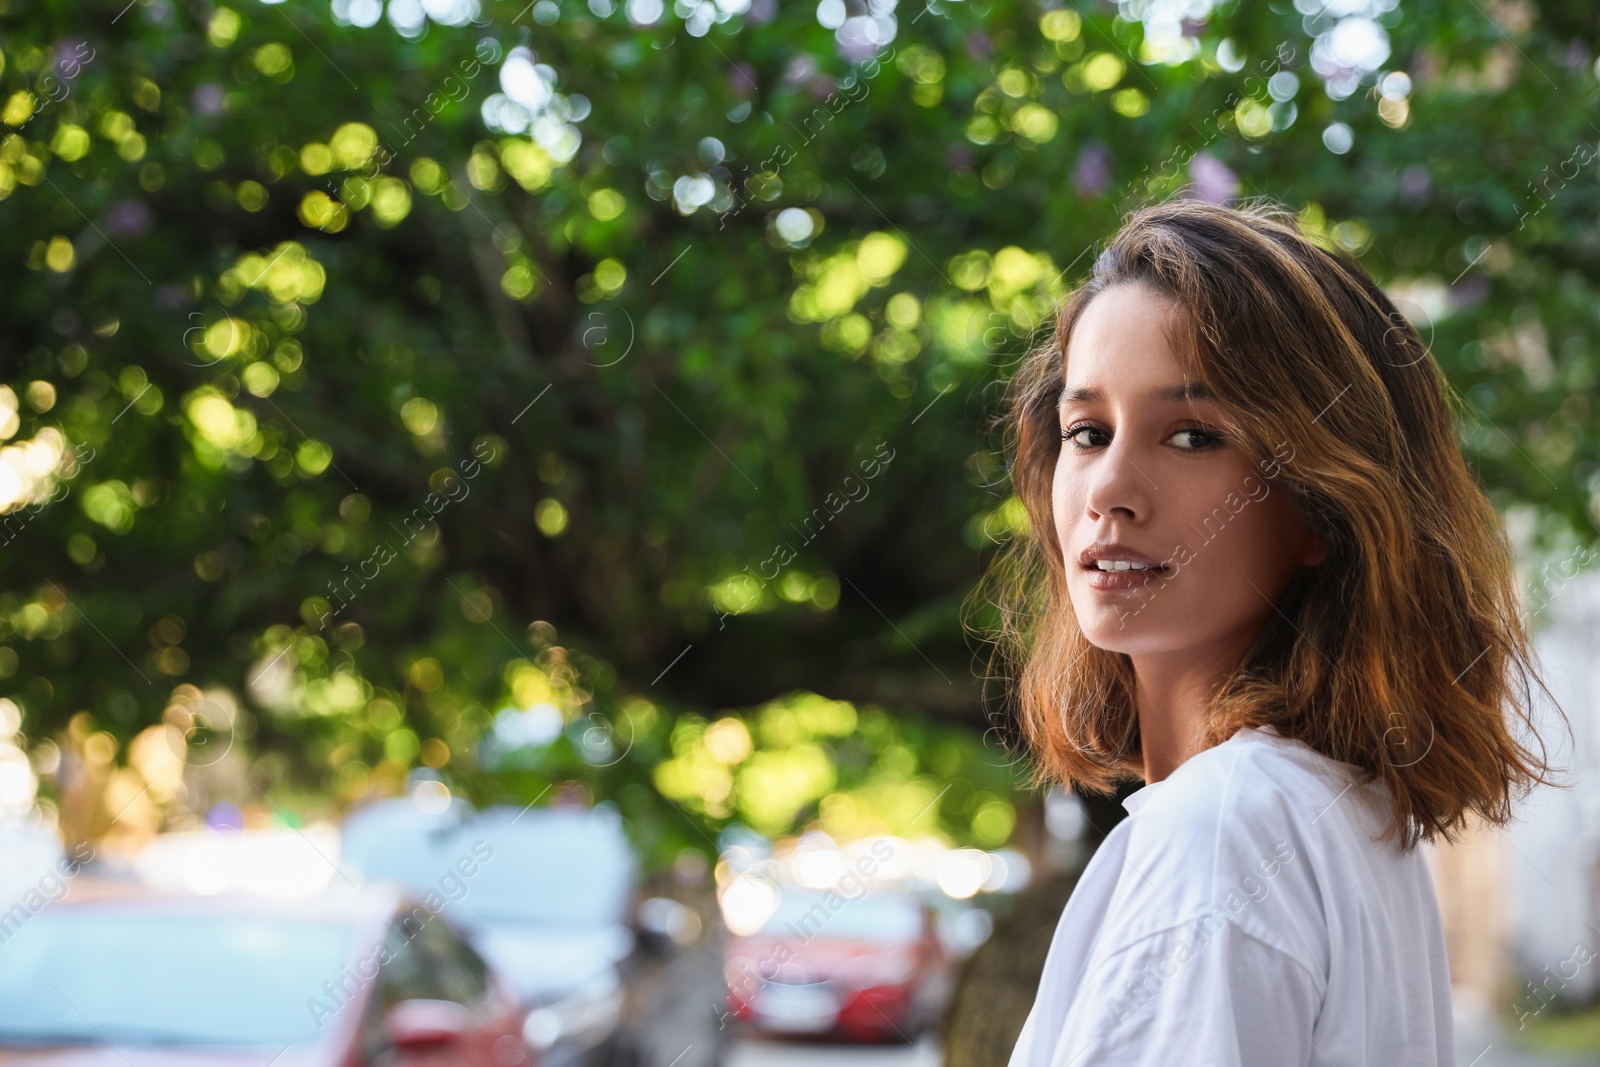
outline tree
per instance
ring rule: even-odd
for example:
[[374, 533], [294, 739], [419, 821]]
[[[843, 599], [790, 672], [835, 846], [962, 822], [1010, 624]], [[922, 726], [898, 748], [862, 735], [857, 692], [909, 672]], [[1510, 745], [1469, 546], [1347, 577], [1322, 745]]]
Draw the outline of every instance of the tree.
[[[15, 5], [0, 17], [0, 192], [12, 223], [1, 236], [0, 667], [21, 729], [15, 751], [43, 766], [100, 732], [123, 750], [140, 730], [167, 723], [191, 759], [235, 742], [257, 755], [254, 788], [327, 789], [344, 801], [422, 761], [471, 787], [534, 797], [551, 779], [584, 776], [601, 794], [652, 787], [679, 712], [748, 708], [799, 689], [1006, 736], [982, 649], [963, 628], [963, 604], [997, 542], [1022, 529], [1003, 461], [983, 427], [1008, 371], [1129, 207], [1167, 196], [1271, 193], [1329, 240], [1354, 249], [1419, 321], [1461, 396], [1463, 440], [1494, 497], [1545, 553], [1570, 555], [1594, 536], [1596, 346], [1592, 28], [1565, 7], [1502, 3], [1483, 13], [1380, 2], [1340, 15], [1224, 5], [1201, 22], [1142, 21], [1106, 4], [1046, 8], [1002, 0], [780, 6], [770, 0]], [[562, 710], [571, 744], [524, 780], [503, 774], [472, 787], [498, 708], [549, 704]], [[648, 743], [619, 764], [606, 762], [635, 726]], [[992, 742], [979, 757], [1004, 776], [1010, 752]], [[598, 760], [582, 758], [583, 737], [610, 737]]]

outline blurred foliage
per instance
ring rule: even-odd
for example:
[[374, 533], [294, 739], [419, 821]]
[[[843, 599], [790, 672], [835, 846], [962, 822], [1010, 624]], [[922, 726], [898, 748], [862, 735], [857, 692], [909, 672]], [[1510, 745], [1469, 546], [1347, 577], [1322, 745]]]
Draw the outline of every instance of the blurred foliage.
[[[723, 0], [535, 1], [0, 3], [0, 285], [0, 529], [0, 662], [15, 742], [55, 793], [64, 782], [134, 773], [133, 739], [159, 736], [190, 765], [169, 810], [394, 791], [421, 764], [474, 796], [536, 799], [563, 780], [655, 815], [663, 842], [698, 846], [734, 817], [771, 831], [814, 817], [837, 829], [911, 819], [935, 778], [965, 777], [935, 808], [940, 828], [966, 840], [997, 842], [1011, 820], [1006, 753], [982, 741], [984, 654], [962, 629], [961, 604], [995, 543], [1021, 527], [1002, 462], [981, 429], [1006, 373], [1128, 208], [1170, 195], [1277, 196], [1327, 240], [1355, 250], [1424, 330], [1462, 399], [1462, 443], [1521, 539], [1547, 554], [1592, 541], [1596, 519], [1598, 208], [1593, 17], [1578, 3], [1228, 5], [1181, 23], [1168, 4]], [[160, 767], [105, 794], [99, 826]], [[497, 725], [545, 740], [496, 743]]]

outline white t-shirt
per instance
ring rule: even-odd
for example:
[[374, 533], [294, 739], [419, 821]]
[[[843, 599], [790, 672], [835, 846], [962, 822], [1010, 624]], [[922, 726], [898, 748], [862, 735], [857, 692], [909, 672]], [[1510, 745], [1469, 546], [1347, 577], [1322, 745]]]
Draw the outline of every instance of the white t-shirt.
[[1190, 757], [1164, 780], [1147, 784], [1122, 802], [1131, 815], [1116, 825], [1088, 862], [1054, 932], [1036, 998], [1009, 1061], [1010, 1067], [1150, 1067], [1180, 1064], [1202, 1067], [1456, 1067], [1448, 966], [1436, 895], [1421, 846], [1404, 855], [1393, 842], [1374, 842], [1386, 824], [1388, 790], [1380, 780], [1361, 786], [1358, 770], [1266, 728], [1245, 728], [1223, 743]]

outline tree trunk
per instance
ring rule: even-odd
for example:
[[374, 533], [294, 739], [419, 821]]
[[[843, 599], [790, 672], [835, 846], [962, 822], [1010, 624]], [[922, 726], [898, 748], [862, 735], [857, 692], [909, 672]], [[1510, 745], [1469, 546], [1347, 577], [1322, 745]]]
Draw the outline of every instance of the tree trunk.
[[[997, 918], [991, 935], [965, 962], [943, 1021], [941, 1034], [944, 1067], [1005, 1067], [1035, 998], [1051, 939], [1066, 903], [1082, 871], [1082, 863], [1067, 870], [1040, 871], [1031, 885], [1016, 895], [1009, 910]], [[1085, 863], [1115, 824], [1128, 815], [1120, 800], [1144, 783], [1133, 780], [1110, 797], [1079, 793], [1087, 815], [1083, 854]]]

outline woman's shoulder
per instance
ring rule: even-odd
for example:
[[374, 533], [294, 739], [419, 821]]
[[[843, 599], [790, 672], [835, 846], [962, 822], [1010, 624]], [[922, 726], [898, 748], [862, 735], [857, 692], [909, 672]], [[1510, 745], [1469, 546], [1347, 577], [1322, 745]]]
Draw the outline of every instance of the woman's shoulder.
[[1117, 923], [1129, 939], [1184, 925], [1229, 922], [1312, 967], [1325, 956], [1326, 900], [1338, 888], [1329, 886], [1326, 866], [1317, 860], [1331, 837], [1373, 830], [1372, 794], [1350, 767], [1269, 730], [1245, 729], [1223, 743], [1193, 756], [1165, 779], [1129, 797], [1122, 884], [1118, 886]]
[[1165, 779], [1135, 794], [1128, 810], [1141, 815], [1141, 826], [1185, 836], [1212, 829], [1229, 841], [1252, 840], [1257, 833], [1305, 829], [1316, 824], [1345, 800], [1369, 819], [1381, 784], [1367, 782], [1358, 767], [1331, 759], [1301, 741], [1283, 736], [1270, 728], [1245, 727], [1223, 742], [1188, 759]]

